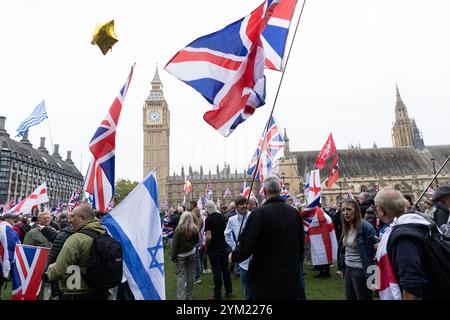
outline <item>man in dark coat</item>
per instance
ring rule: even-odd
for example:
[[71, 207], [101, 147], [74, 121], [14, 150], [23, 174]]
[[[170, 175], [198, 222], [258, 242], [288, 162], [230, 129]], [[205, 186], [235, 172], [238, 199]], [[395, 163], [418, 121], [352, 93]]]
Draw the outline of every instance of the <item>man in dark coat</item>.
[[450, 203], [450, 185], [446, 185], [439, 188], [434, 195], [432, 200], [435, 205], [436, 210], [435, 210], [433, 219], [442, 232], [449, 234], [449, 225]]
[[299, 299], [301, 295], [300, 278], [300, 262], [304, 252], [304, 238], [303, 221], [298, 211], [293, 207], [286, 204], [284, 200], [280, 197], [281, 187], [279, 178], [274, 175], [268, 175], [264, 182], [264, 190], [267, 201], [264, 205], [253, 211], [238, 241], [238, 245], [232, 256], [233, 261], [240, 263], [252, 256], [249, 268], [249, 279], [251, 291], [255, 300]]

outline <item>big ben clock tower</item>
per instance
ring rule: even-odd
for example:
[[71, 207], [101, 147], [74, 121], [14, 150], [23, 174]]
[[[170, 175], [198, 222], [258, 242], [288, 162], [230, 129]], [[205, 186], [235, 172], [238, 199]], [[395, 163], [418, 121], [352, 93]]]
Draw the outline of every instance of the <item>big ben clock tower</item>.
[[166, 186], [166, 180], [169, 175], [169, 148], [170, 126], [170, 112], [167, 103], [163, 94], [163, 86], [159, 77], [158, 68], [156, 68], [156, 72], [152, 81], [150, 94], [144, 103], [143, 112], [144, 149], [144, 177], [152, 170], [155, 170], [158, 184], [158, 199], [160, 206], [164, 198], [168, 198]]

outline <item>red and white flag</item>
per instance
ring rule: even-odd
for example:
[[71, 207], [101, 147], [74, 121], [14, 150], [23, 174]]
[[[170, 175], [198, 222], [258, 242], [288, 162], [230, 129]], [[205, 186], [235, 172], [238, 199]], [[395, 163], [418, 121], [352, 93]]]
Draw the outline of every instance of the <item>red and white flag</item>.
[[336, 153], [336, 147], [331, 132], [325, 144], [322, 149], [317, 156], [315, 166], [319, 169], [323, 169], [325, 166], [326, 160], [330, 158], [330, 156]]
[[330, 189], [336, 181], [338, 181], [340, 176], [340, 172], [338, 160], [338, 156], [337, 152], [336, 152], [328, 175], [327, 187]]
[[312, 261], [313, 265], [320, 265], [331, 264], [337, 260], [337, 254], [338, 246], [333, 222], [329, 216], [319, 207], [315, 209], [316, 213], [309, 226], [308, 235], [310, 240]]
[[376, 254], [377, 264], [380, 276], [378, 285], [376, 283], [376, 288], [379, 292], [380, 300], [402, 300], [402, 294], [397, 277], [395, 274], [390, 257], [387, 251], [387, 246], [393, 227], [397, 225], [408, 224], [416, 224], [429, 225], [430, 223], [424, 218], [416, 214], [406, 214], [399, 217], [400, 218], [395, 218], [391, 225], [386, 230], [382, 237], [380, 242], [378, 245]]
[[24, 199], [11, 209], [7, 212], [14, 213], [30, 213], [32, 209], [33, 206], [39, 205], [39, 204], [48, 202], [49, 200], [47, 192], [47, 187], [45, 182], [41, 185], [35, 190], [28, 197]]

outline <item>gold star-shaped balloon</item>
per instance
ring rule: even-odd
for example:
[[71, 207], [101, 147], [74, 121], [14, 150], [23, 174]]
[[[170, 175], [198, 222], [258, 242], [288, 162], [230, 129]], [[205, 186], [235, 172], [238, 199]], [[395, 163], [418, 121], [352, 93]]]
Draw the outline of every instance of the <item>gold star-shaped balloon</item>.
[[97, 24], [93, 36], [91, 43], [98, 46], [104, 55], [111, 49], [118, 40], [115, 33], [114, 28], [114, 19], [108, 22], [103, 24]]

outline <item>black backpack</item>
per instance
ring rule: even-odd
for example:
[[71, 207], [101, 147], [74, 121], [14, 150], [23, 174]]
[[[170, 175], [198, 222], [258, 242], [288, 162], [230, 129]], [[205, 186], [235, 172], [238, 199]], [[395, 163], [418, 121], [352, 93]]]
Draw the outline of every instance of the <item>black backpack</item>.
[[98, 289], [109, 289], [117, 286], [122, 282], [123, 268], [123, 253], [121, 244], [106, 233], [102, 234], [91, 229], [86, 229], [79, 231], [93, 238], [93, 243], [90, 255], [88, 260], [87, 271], [84, 277], [85, 281], [91, 288]]
[[405, 224], [394, 227], [390, 236], [388, 246], [388, 252], [392, 252], [392, 248], [394, 244], [398, 239], [406, 237], [417, 239], [422, 246], [424, 257], [424, 271], [429, 282], [427, 287], [424, 291], [424, 297], [431, 299], [450, 299], [450, 239], [439, 232], [436, 225], [432, 223], [429, 226], [417, 227], [418, 225]]

